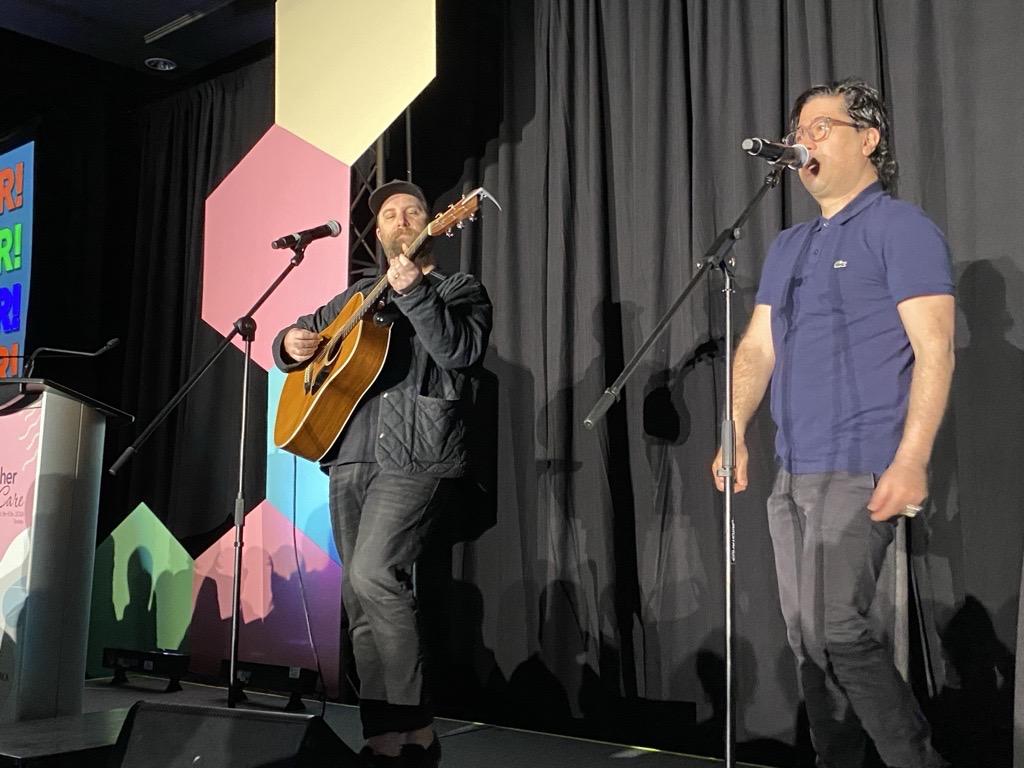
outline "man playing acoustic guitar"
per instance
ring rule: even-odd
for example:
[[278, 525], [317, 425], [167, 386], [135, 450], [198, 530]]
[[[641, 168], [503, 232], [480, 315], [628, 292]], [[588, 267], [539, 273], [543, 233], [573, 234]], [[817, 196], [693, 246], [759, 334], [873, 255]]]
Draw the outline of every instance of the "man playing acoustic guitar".
[[[321, 462], [330, 479], [330, 512], [334, 536], [344, 569], [342, 592], [360, 685], [360, 710], [366, 744], [361, 754], [374, 766], [437, 766], [441, 749], [432, 727], [433, 715], [425, 693], [412, 579], [413, 568], [453, 478], [466, 474], [468, 459], [465, 443], [469, 369], [482, 362], [491, 329], [492, 307], [484, 287], [472, 276], [460, 273], [445, 275], [435, 268], [432, 254], [407, 252], [430, 221], [423, 190], [409, 182], [393, 181], [378, 188], [368, 200], [377, 222], [376, 234], [388, 259], [386, 306], [378, 311], [392, 321], [384, 365]], [[293, 372], [310, 363], [325, 344], [324, 332], [356, 293], [367, 294], [379, 279], [363, 279], [277, 335], [274, 344], [275, 359], [282, 371]]]

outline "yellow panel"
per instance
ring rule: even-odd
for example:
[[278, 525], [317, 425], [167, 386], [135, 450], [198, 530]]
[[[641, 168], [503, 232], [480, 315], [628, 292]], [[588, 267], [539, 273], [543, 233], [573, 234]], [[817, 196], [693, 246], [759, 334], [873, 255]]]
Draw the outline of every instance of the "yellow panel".
[[276, 4], [276, 123], [343, 162], [351, 166], [436, 75], [435, 0], [278, 0]]

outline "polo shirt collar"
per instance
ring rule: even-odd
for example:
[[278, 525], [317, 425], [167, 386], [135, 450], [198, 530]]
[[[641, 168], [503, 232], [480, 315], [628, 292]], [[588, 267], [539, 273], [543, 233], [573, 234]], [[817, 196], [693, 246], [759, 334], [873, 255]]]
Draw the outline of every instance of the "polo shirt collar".
[[841, 210], [828, 219], [819, 213], [816, 223], [815, 230], [820, 229], [827, 221], [830, 226], [841, 225], [865, 209], [882, 195], [885, 194], [880, 181], [876, 181], [863, 190]]

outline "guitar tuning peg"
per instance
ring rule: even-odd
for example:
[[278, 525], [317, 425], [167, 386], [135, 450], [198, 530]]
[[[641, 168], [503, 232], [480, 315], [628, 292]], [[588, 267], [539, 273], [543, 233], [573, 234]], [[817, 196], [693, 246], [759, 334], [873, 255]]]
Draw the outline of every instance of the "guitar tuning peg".
[[460, 220], [461, 221], [457, 222], [456, 227], [461, 230], [463, 227], [464, 229], [464, 222]]
[[477, 213], [473, 213], [469, 215], [468, 220], [472, 222], [475, 222], [477, 217], [476, 214]]
[[452, 237], [455, 235], [454, 234], [451, 228], [450, 228], [445, 231], [445, 236], [448, 237]]

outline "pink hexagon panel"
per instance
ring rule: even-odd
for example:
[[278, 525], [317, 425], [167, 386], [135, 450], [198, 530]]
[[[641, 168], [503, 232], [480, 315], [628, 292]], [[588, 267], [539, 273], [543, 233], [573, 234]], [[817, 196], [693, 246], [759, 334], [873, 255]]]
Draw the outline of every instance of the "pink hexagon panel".
[[[273, 365], [270, 344], [278, 330], [294, 321], [298, 311], [307, 312], [326, 302], [347, 285], [348, 219], [350, 192], [350, 171], [349, 167], [275, 124], [207, 199], [206, 210], [202, 319], [226, 337], [239, 317], [245, 313], [288, 264], [293, 252], [287, 249], [271, 250], [270, 243], [281, 236], [336, 220], [343, 227], [340, 236], [311, 242], [303, 262], [293, 270], [255, 315], [258, 327], [252, 358], [267, 371]], [[242, 340], [236, 337], [234, 343], [242, 349]]]

